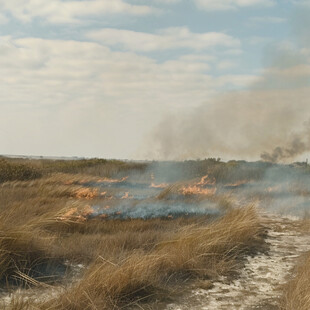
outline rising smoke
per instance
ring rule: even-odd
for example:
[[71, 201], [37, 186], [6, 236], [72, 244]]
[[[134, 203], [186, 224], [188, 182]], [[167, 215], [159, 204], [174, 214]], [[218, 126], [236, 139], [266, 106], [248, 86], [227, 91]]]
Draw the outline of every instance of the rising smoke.
[[294, 37], [291, 42], [279, 43], [269, 48], [266, 56], [268, 60], [265, 71], [255, 84], [247, 91], [232, 92], [221, 96], [212, 102], [208, 102], [187, 114], [176, 117], [170, 115], [166, 117], [154, 131], [151, 138], [152, 144], [150, 148], [154, 150], [153, 157], [163, 159], [176, 159], [218, 157], [229, 157], [249, 159], [256, 159], [260, 158], [265, 161], [276, 162], [290, 161], [296, 157], [310, 150], [310, 34], [309, 30], [310, 10], [305, 8], [301, 11], [296, 13], [293, 19]]
[[309, 140], [309, 132], [310, 128], [309, 128], [302, 132], [293, 139], [284, 147], [279, 146], [275, 147], [273, 151], [269, 153], [265, 152], [261, 154], [261, 159], [265, 161], [272, 162], [277, 162], [282, 161], [287, 159], [291, 159], [306, 152], [310, 150], [310, 144], [309, 142], [307, 143], [301, 140], [303, 137]]

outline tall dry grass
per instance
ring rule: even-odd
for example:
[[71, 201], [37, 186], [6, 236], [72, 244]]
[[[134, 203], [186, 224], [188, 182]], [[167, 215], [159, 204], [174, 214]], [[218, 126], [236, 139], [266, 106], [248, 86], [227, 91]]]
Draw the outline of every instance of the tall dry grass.
[[66, 219], [63, 215], [73, 208], [82, 211], [91, 203], [86, 197], [77, 197], [76, 193], [82, 186], [69, 183], [65, 185], [71, 178], [70, 174], [63, 179], [60, 175], [29, 181], [17, 181], [3, 183], [0, 187], [0, 265], [1, 275], [3, 279], [15, 276], [18, 271], [29, 273], [37, 265], [47, 261], [59, 263], [68, 260], [72, 262], [88, 264], [94, 261], [100, 254], [115, 260], [119, 260], [138, 248], [144, 251], [148, 251], [157, 243], [164, 239], [176, 229], [202, 221], [208, 223], [208, 217], [167, 220], [154, 219], [147, 221], [140, 219], [130, 219], [126, 221], [93, 219], [80, 222], [70, 218]]
[[[96, 177], [83, 174], [56, 173], [31, 180], [11, 180], [0, 185], [0, 277], [4, 285], [9, 285], [11, 280], [20, 279], [15, 284], [25, 283], [29, 286], [55, 275], [57, 268], [72, 264], [83, 264], [86, 268], [79, 281], [75, 284], [70, 286], [56, 298], [44, 302], [36, 300], [19, 298], [13, 300], [7, 309], [52, 309], [56, 310], [69, 309], [75, 310], [88, 309], [116, 309], [133, 305], [144, 305], [148, 302], [170, 298], [175, 290], [183, 284], [200, 279], [213, 281], [220, 275], [234, 276], [242, 266], [243, 257], [263, 247], [263, 238], [261, 220], [254, 207], [233, 210], [217, 221], [210, 215], [185, 218], [106, 220], [97, 218], [80, 221], [62, 216], [71, 209], [83, 210], [89, 203], [88, 197], [76, 195], [80, 190], [85, 188], [85, 183], [96, 181]], [[232, 207], [227, 196], [223, 201], [223, 209], [228, 210]], [[68, 283], [64, 272], [62, 286], [66, 287]]]
[[162, 241], [157, 243], [154, 248], [146, 252], [138, 249], [125, 257], [121, 260], [115, 261], [108, 259], [104, 256], [100, 256], [89, 268], [79, 283], [75, 286], [69, 289], [59, 297], [36, 306], [40, 309], [70, 309], [74, 310], [87, 309], [116, 309], [130, 305], [138, 304], [145, 300], [163, 299], [174, 288], [197, 279], [215, 279], [221, 275], [232, 275], [236, 273], [242, 263], [242, 258], [246, 254], [253, 254], [257, 249], [261, 248], [263, 243], [260, 219], [253, 207], [234, 210], [221, 219], [203, 227], [196, 225], [186, 226]]
[[[284, 287], [282, 302], [280, 306], [281, 310], [296, 310], [294, 309], [302, 310], [306, 310], [310, 309], [310, 251], [300, 258], [297, 262], [295, 269], [293, 278], [287, 283]], [[298, 230], [302, 233], [310, 234], [310, 222], [309, 217], [307, 214], [304, 219], [296, 222], [294, 228]]]
[[34, 179], [38, 178], [42, 176], [41, 171], [32, 166], [25, 163], [15, 163], [2, 158], [0, 158], [0, 183], [7, 181], [16, 180], [27, 180]]
[[111, 177], [117, 174], [124, 174], [132, 172], [142, 172], [146, 170], [147, 164], [144, 163], [128, 162], [117, 160], [110, 160], [95, 158], [88, 159], [70, 160], [31, 159], [11, 158], [0, 158], [0, 183], [3, 182], [13, 180], [27, 180], [34, 179], [54, 173], [84, 174], [88, 175], [104, 177]]
[[58, 257], [48, 255], [53, 242], [54, 237], [41, 229], [40, 228], [41, 225], [46, 225], [45, 221], [49, 221], [46, 218], [42, 217], [36, 219], [30, 220], [16, 226], [10, 221], [13, 212], [9, 213], [0, 213], [0, 282], [2, 285], [32, 284], [45, 281], [50, 281], [57, 276], [53, 274], [62, 264], [62, 260]]
[[283, 300], [281, 307], [281, 309], [286, 310], [306, 310], [310, 309], [310, 253], [307, 253], [301, 260], [298, 264], [296, 268], [296, 272], [295, 276], [288, 284], [285, 288]]

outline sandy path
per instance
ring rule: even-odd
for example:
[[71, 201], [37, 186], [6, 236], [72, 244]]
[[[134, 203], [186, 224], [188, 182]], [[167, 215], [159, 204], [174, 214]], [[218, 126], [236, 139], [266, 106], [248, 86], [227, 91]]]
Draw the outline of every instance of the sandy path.
[[207, 290], [193, 290], [188, 298], [181, 305], [171, 304], [167, 307], [167, 310], [185, 310], [190, 309], [213, 310], [231, 310], [235, 309], [242, 310], [250, 310], [255, 309], [268, 310], [277, 309], [277, 303], [281, 293], [278, 286], [285, 283], [290, 275], [298, 257], [303, 253], [310, 250], [310, 236], [299, 233], [294, 224], [294, 221], [286, 218], [278, 218], [266, 215], [264, 217], [267, 223], [268, 231], [268, 235], [266, 241], [270, 246], [270, 250], [265, 254], [260, 254], [254, 257], [248, 257], [245, 266], [239, 278], [229, 283], [225, 277], [214, 283], [213, 289]]

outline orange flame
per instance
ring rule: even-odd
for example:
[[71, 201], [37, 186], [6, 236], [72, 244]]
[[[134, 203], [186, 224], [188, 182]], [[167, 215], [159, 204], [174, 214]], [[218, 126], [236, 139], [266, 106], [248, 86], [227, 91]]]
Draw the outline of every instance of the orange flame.
[[133, 196], [129, 196], [129, 192], [125, 192], [125, 194], [120, 198], [123, 199], [129, 199], [133, 198]]
[[153, 188], [165, 188], [170, 184], [165, 183], [157, 184], [153, 183], [148, 187]]
[[115, 179], [103, 178], [98, 180], [97, 182], [99, 183], [103, 182], [112, 183], [119, 183], [123, 182], [128, 179], [128, 176], [124, 177], [120, 179]]
[[201, 195], [212, 196], [216, 194], [217, 189], [216, 187], [208, 188], [203, 188], [203, 186], [208, 185], [214, 186], [216, 183], [216, 181], [214, 177], [213, 180], [210, 180], [208, 176], [208, 175], [204, 176], [203, 176], [200, 181], [195, 184], [191, 186], [186, 186], [182, 187], [181, 191], [183, 195], [195, 195], [199, 194]]
[[270, 193], [272, 192], [275, 192], [279, 190], [280, 186], [272, 186], [274, 187], [269, 187], [265, 190]]
[[96, 189], [85, 188], [81, 188], [77, 190], [76, 190], [75, 194], [76, 198], [81, 199], [89, 199], [87, 200], [93, 199], [98, 196], [98, 190]]
[[94, 213], [94, 209], [89, 205], [88, 205], [82, 210], [81, 215], [81, 216], [85, 217], [85, 218], [89, 216]]
[[72, 216], [77, 213], [78, 209], [77, 211], [77, 208], [72, 208], [66, 212], [61, 218], [66, 219], [70, 218]]
[[199, 186], [210, 185], [214, 185], [216, 184], [216, 180], [214, 177], [213, 180], [210, 180], [208, 175], [206, 175], [202, 177], [200, 181], [201, 182], [199, 182], [195, 184]]
[[64, 185], [70, 185], [74, 184], [74, 181], [72, 180], [66, 180], [68, 181], [64, 181]]
[[86, 220], [90, 215], [94, 213], [94, 209], [91, 206], [87, 205], [83, 209], [79, 211], [78, 208], [75, 207], [70, 209], [64, 214], [57, 219], [61, 220], [68, 220], [80, 222], [86, 221]]
[[193, 186], [183, 187], [181, 190], [183, 195], [196, 195], [198, 194], [203, 195], [212, 196], [216, 194], [217, 188], [206, 188], [206, 189], [199, 187], [195, 185]]

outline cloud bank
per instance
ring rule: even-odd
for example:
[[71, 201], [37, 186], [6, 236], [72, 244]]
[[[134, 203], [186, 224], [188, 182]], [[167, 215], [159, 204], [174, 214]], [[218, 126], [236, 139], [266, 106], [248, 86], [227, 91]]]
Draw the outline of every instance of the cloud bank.
[[196, 33], [191, 32], [187, 27], [176, 27], [164, 29], [155, 34], [119, 29], [106, 28], [104, 29], [93, 31], [87, 34], [87, 37], [100, 42], [106, 45], [119, 47], [127, 50], [147, 52], [174, 49], [180, 49], [184, 48], [192, 50], [202, 50], [217, 46], [233, 48], [238, 48], [241, 44], [239, 40], [223, 33], [216, 32]]
[[141, 15], [145, 15], [157, 12], [156, 8], [144, 5], [136, 5], [130, 4], [122, 0], [94, 0], [84, 1], [86, 0], [79, 1], [73, 0], [69, 1], [57, 0], [48, 1], [44, 0], [12, 0], [8, 1], [4, 0], [0, 0], [0, 4], [2, 11], [8, 13], [17, 19], [23, 22], [30, 22], [35, 18], [40, 18], [51, 23], [71, 23], [78, 22], [79, 18], [111, 14]]
[[159, 62], [151, 58], [128, 51], [115, 51], [98, 43], [69, 40], [52, 40], [36, 38], [15, 38], [3, 35], [0, 39], [0, 64], [2, 72], [0, 79], [2, 90], [0, 94], [1, 111], [0, 116], [0, 153], [24, 154], [100, 156], [109, 157], [129, 157], [136, 152], [137, 143], [141, 141], [146, 131], [150, 130], [153, 123], [158, 122], [164, 111], [187, 107], [189, 102], [194, 106], [212, 96], [222, 88], [229, 87], [239, 87], [245, 84], [251, 76], [242, 75], [213, 77], [209, 70], [216, 62], [215, 56], [204, 54], [185, 54], [176, 59]]
[[207, 11], [217, 11], [234, 10], [240, 8], [250, 7], [255, 6], [269, 7], [275, 5], [275, 1], [271, 0], [194, 0], [195, 3], [198, 7]]

